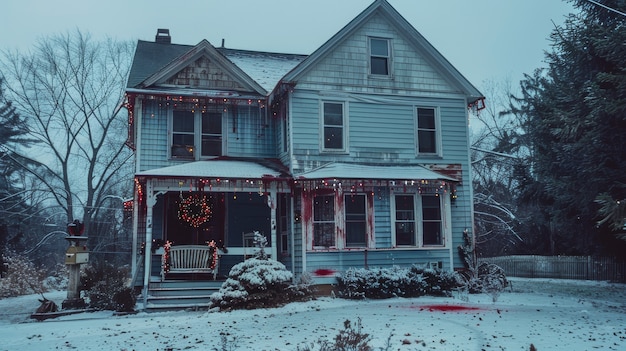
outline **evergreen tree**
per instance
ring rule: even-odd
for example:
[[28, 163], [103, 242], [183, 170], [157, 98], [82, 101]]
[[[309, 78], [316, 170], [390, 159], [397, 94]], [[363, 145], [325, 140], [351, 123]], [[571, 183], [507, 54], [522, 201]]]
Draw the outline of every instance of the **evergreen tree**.
[[626, 173], [623, 169], [626, 159], [626, 46], [617, 43], [626, 43], [626, 17], [620, 13], [626, 11], [626, 3], [618, 0], [606, 0], [602, 2], [606, 7], [582, 0], [572, 0], [579, 13], [570, 14], [563, 25], [555, 28], [551, 36], [552, 50], [546, 54], [547, 70], [538, 70], [521, 82], [522, 95], [514, 100], [512, 112], [525, 118], [524, 131], [532, 146], [533, 159], [518, 174], [522, 192], [519, 200], [537, 203], [543, 216], [537, 218], [550, 237], [551, 254], [591, 254], [607, 252], [607, 248], [613, 246], [611, 228], [600, 224], [599, 204], [595, 201], [601, 194], [617, 200], [626, 198]]
[[11, 102], [6, 100], [4, 96], [2, 86], [3, 82], [0, 77], [0, 249], [4, 249], [10, 240], [17, 241], [20, 236], [20, 218], [11, 215], [25, 210], [25, 206], [22, 200], [21, 189], [15, 186], [14, 175], [19, 169], [15, 156], [11, 151], [9, 145], [24, 143], [28, 141], [23, 138], [26, 133], [24, 126], [24, 122], [16, 112]]

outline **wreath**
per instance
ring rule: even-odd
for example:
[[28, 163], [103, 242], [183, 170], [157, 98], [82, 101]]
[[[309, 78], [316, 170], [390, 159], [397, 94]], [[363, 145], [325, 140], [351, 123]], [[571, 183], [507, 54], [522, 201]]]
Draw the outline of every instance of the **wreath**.
[[198, 227], [209, 220], [212, 214], [211, 207], [207, 203], [206, 196], [191, 195], [188, 197], [182, 198], [179, 204], [178, 216], [180, 220], [185, 222], [194, 227]]

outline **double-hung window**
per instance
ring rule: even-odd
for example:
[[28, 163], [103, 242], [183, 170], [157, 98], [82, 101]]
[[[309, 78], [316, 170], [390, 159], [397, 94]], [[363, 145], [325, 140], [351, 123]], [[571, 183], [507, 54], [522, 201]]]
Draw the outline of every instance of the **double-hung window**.
[[223, 143], [222, 136], [222, 114], [218, 112], [178, 110], [173, 110], [171, 124], [172, 135], [171, 142], [171, 158], [196, 159], [206, 157], [219, 156], [223, 154], [222, 147]]
[[398, 194], [394, 196], [394, 210], [392, 214], [393, 218], [395, 235], [395, 246], [415, 246], [419, 247], [438, 246], [444, 245], [441, 197], [434, 194]]
[[313, 247], [336, 247], [335, 228], [335, 203], [333, 194], [329, 194], [327, 195], [318, 195], [314, 197], [313, 202]]
[[322, 126], [321, 131], [323, 140], [322, 141], [322, 151], [346, 151], [346, 132], [344, 108], [344, 103], [338, 102], [322, 102]]
[[390, 46], [390, 40], [382, 38], [375, 38], [371, 37], [373, 38], [369, 38], [370, 60], [370, 75], [388, 76], [390, 75], [391, 51]]
[[312, 241], [310, 249], [319, 249], [366, 248], [370, 245], [369, 240], [371, 229], [368, 221], [368, 206], [373, 200], [370, 195], [353, 193], [341, 195], [333, 193], [322, 193], [314, 195], [312, 199], [312, 218], [311, 223]]
[[437, 110], [434, 108], [429, 108], [417, 107], [417, 151], [418, 155], [440, 155], [439, 137], [440, 133], [439, 132]]

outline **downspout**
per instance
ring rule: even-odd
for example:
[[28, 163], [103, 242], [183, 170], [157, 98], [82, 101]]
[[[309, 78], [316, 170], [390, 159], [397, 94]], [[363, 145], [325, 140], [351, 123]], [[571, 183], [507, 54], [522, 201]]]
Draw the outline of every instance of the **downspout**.
[[[467, 174], [468, 180], [466, 184], [468, 184], [470, 197], [469, 199], [470, 211], [470, 222], [468, 226], [471, 230], [472, 244], [472, 252], [475, 253], [476, 237], [474, 221], [475, 217], [474, 208], [474, 200], [473, 181], [472, 170], [471, 155], [469, 151], [471, 146], [471, 139], [469, 126], [467, 126], [466, 131], [467, 148], [468, 152], [467, 155], [468, 159], [467, 162], [468, 166], [468, 170]], [[469, 124], [470, 113], [468, 108], [467, 113], [467, 120]]]
[[151, 270], [152, 250], [151, 246], [152, 242], [153, 216], [153, 208], [156, 203], [156, 196], [154, 192], [152, 179], [148, 178], [146, 182], [146, 202], [147, 206], [146, 213], [146, 229], [145, 258], [144, 271], [143, 294], [143, 299], [144, 309], [147, 309], [147, 301], [149, 289], [149, 284], [151, 276]]

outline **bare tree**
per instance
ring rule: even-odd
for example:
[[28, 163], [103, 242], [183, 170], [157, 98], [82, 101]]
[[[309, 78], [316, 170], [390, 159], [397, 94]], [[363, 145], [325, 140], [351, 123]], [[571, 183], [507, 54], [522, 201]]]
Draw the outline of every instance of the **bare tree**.
[[484, 110], [477, 114], [472, 122], [473, 131], [472, 140], [472, 162], [475, 212], [476, 242], [481, 253], [492, 255], [504, 253], [496, 250], [504, 251], [523, 241], [522, 236], [518, 233], [516, 209], [514, 196], [516, 184], [513, 175], [516, 166], [519, 162], [519, 154], [526, 152], [517, 147], [514, 138], [518, 135], [516, 119], [502, 113], [507, 107], [508, 101], [507, 96], [511, 93], [510, 82], [505, 81], [501, 83], [487, 82], [487, 101]]
[[68, 222], [78, 218], [83, 221], [86, 231], [92, 236], [91, 225], [99, 221], [95, 218], [108, 208], [121, 207], [121, 202], [114, 206], [109, 198], [129, 195], [132, 188], [132, 180], [130, 164], [131, 152], [125, 145], [127, 128], [126, 113], [120, 113], [124, 89], [132, 57], [132, 43], [111, 40], [95, 41], [88, 35], [78, 30], [70, 33], [42, 38], [31, 52], [3, 51], [0, 60], [0, 69], [6, 81], [6, 93], [21, 116], [25, 118], [30, 136], [37, 143], [27, 148], [14, 145], [12, 152], [19, 157], [31, 161], [22, 165], [36, 181], [32, 191], [44, 193], [51, 206], [63, 209]]

